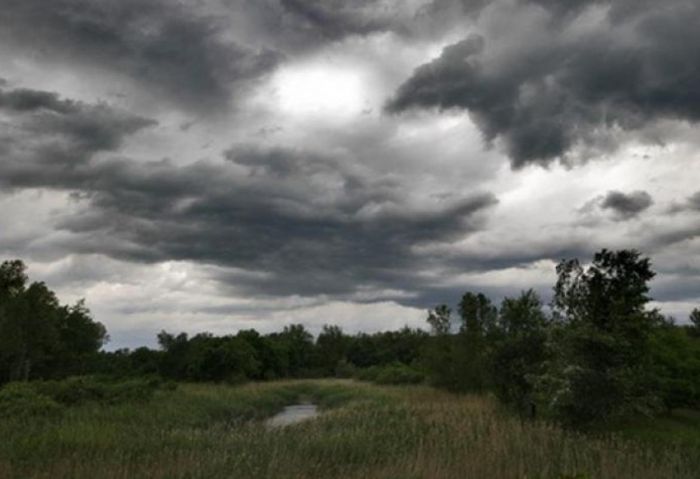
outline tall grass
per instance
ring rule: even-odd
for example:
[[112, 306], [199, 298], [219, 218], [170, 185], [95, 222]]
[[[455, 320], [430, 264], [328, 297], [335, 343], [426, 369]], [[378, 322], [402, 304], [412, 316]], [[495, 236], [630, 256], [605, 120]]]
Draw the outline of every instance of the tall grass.
[[[457, 396], [420, 386], [382, 387], [348, 381], [326, 380], [322, 381], [280, 382], [233, 387], [206, 385], [183, 385], [175, 391], [158, 391], [150, 403], [108, 405], [88, 404], [67, 410], [59, 417], [11, 418], [0, 422], [0, 477], [17, 478], [436, 478], [558, 478], [562, 477], [619, 478], [696, 478], [700, 462], [688, 449], [669, 447], [653, 450], [641, 444], [612, 438], [596, 439], [577, 435], [545, 423], [523, 422], [499, 411], [496, 403], [487, 397]], [[302, 398], [314, 400], [325, 411], [318, 419], [281, 429], [269, 429], [259, 420]]]

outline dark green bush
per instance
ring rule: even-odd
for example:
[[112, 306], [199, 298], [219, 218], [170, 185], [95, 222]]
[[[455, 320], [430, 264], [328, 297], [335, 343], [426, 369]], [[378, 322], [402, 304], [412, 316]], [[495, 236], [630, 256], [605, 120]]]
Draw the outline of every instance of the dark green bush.
[[6, 418], [13, 417], [48, 416], [55, 415], [61, 412], [61, 406], [51, 398], [45, 395], [39, 393], [28, 383], [8, 383], [0, 389], [0, 417]]
[[396, 362], [388, 365], [380, 366], [375, 366], [359, 370], [356, 377], [361, 380], [373, 382], [379, 384], [393, 385], [408, 384], [417, 384], [422, 382], [426, 379], [424, 373], [416, 369], [401, 363]]
[[356, 373], [356, 369], [354, 365], [345, 359], [341, 359], [336, 365], [334, 373], [335, 373], [335, 377], [342, 378], [349, 378], [353, 377]]
[[121, 381], [115, 381], [87, 376], [83, 377], [74, 377], [59, 381], [39, 381], [30, 383], [32, 388], [39, 394], [49, 398], [58, 403], [68, 406], [78, 405], [90, 401], [111, 404], [126, 402], [137, 402], [149, 400], [157, 389], [171, 390], [175, 388], [175, 384], [163, 383], [159, 378], [140, 378]]

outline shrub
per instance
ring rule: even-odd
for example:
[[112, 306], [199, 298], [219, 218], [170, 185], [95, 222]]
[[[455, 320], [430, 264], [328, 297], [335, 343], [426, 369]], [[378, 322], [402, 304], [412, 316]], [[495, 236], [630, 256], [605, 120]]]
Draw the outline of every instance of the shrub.
[[417, 384], [423, 382], [425, 378], [424, 373], [416, 369], [401, 363], [396, 362], [383, 366], [374, 366], [357, 371], [357, 378], [361, 380], [373, 382], [379, 384], [393, 385], [406, 384]]
[[335, 377], [340, 378], [349, 378], [353, 377], [356, 373], [356, 369], [354, 365], [345, 359], [341, 359], [336, 365], [335, 370]]
[[376, 379], [376, 382], [380, 384], [417, 384], [423, 382], [425, 378], [424, 374], [422, 372], [401, 363], [393, 363], [380, 369]]
[[60, 405], [50, 397], [39, 393], [29, 383], [8, 383], [0, 391], [0, 417], [19, 417], [42, 416], [51, 416], [60, 413], [61, 409]]
[[116, 382], [87, 376], [82, 377], [74, 377], [59, 381], [44, 381], [31, 383], [31, 387], [39, 394], [49, 398], [58, 403], [68, 406], [78, 405], [90, 401], [100, 402], [110, 404], [133, 401], [140, 402], [150, 399], [155, 391], [159, 389], [173, 390], [175, 385], [168, 383], [164, 384], [159, 378], [139, 378]]

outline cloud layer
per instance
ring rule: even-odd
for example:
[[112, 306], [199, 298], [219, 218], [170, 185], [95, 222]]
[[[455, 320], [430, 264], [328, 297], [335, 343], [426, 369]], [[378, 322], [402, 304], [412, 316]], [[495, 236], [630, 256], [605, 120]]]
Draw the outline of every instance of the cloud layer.
[[147, 343], [159, 329], [228, 332], [247, 326], [271, 331], [296, 320], [315, 326], [339, 321], [349, 331], [422, 324], [424, 310], [440, 302], [454, 304], [465, 290], [483, 291], [497, 300], [532, 286], [547, 300], [559, 259], [588, 258], [599, 248], [636, 248], [651, 256], [658, 274], [651, 291], [663, 312], [682, 318], [700, 302], [700, 227], [699, 58], [691, 46], [700, 42], [698, 2], [510, 0], [201, 0], [195, 3], [160, 0], [7, 0], [0, 17], [0, 184], [0, 256], [25, 258], [33, 278], [46, 281], [69, 301], [83, 296], [116, 339], [113, 347]]
[[220, 109], [236, 93], [274, 68], [280, 59], [280, 54], [270, 50], [254, 50], [226, 39], [222, 26], [213, 16], [190, 7], [187, 3], [158, 0], [58, 0], [46, 3], [40, 0], [9, 0], [3, 3], [3, 13], [0, 17], [0, 38], [4, 43], [50, 63], [56, 62], [105, 69], [143, 85], [149, 92], [182, 107], [200, 112]]
[[607, 1], [574, 2], [533, 0], [517, 2], [462, 2], [480, 12], [476, 27], [480, 32], [444, 48], [439, 57], [417, 68], [386, 105], [389, 112], [396, 113], [415, 108], [462, 109], [468, 111], [488, 141], [499, 140], [516, 168], [531, 163], [547, 164], [556, 159], [566, 160], [578, 145], [605, 145], [616, 131], [639, 131], [647, 125], [662, 119], [680, 120], [695, 123], [700, 119], [700, 59], [690, 45], [700, 42], [700, 5], [696, 2], [673, 0], [667, 2]]

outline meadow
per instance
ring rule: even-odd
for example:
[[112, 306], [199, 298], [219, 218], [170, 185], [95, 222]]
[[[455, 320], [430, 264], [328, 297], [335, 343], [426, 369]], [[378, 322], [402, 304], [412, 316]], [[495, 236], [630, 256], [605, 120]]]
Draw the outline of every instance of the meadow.
[[[159, 389], [149, 400], [133, 400], [110, 404], [88, 401], [46, 415], [14, 415], [0, 420], [0, 478], [382, 478], [697, 478], [700, 466], [695, 439], [677, 442], [649, 440], [651, 426], [642, 424], [624, 434], [581, 435], [544, 422], [524, 421], [502, 409], [497, 400], [485, 395], [456, 395], [424, 386], [379, 386], [354, 380], [277, 381], [236, 386], [205, 384], [182, 384], [174, 389]], [[267, 428], [263, 419], [299, 400], [313, 401], [322, 409], [321, 417], [281, 429]]]

